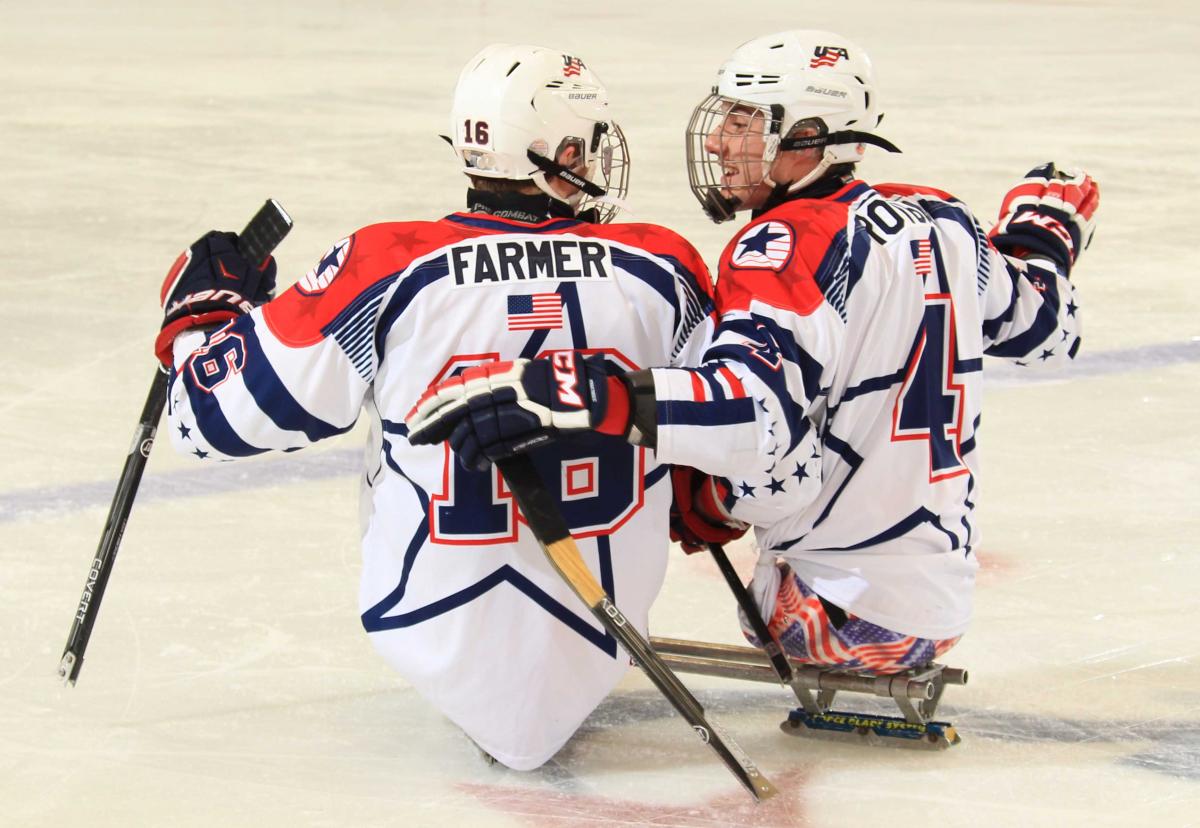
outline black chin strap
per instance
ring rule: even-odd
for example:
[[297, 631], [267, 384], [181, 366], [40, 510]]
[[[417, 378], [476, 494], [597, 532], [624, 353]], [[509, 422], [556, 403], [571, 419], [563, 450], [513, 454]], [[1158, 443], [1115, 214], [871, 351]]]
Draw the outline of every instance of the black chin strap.
[[733, 219], [738, 208], [743, 201], [735, 196], [725, 196], [715, 189], [706, 189], [701, 200], [702, 209], [714, 223], [720, 223]]
[[576, 174], [566, 167], [546, 157], [532, 151], [528, 149], [527, 154], [528, 159], [549, 176], [554, 176], [570, 184], [589, 196], [598, 197], [606, 195], [606, 190], [594, 183]]
[[853, 164], [835, 165], [828, 170], [825, 175], [798, 191], [789, 192], [789, 183], [776, 184], [763, 206], [752, 212], [752, 218], [756, 218], [785, 202], [798, 199], [817, 199], [824, 198], [838, 191], [853, 179]]
[[889, 141], [873, 134], [850, 130], [844, 130], [822, 135], [808, 136], [780, 139], [779, 150], [786, 151], [826, 146], [826, 145], [863, 143], [879, 147], [889, 152], [898, 153], [902, 151]]

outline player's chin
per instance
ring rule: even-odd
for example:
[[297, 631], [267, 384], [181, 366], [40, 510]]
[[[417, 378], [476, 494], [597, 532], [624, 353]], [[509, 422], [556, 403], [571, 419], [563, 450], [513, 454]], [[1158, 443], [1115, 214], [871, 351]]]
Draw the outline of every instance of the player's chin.
[[748, 188], [743, 176], [739, 175], [732, 176], [725, 175], [720, 183], [719, 192], [722, 197], [727, 198], [740, 198], [745, 195]]

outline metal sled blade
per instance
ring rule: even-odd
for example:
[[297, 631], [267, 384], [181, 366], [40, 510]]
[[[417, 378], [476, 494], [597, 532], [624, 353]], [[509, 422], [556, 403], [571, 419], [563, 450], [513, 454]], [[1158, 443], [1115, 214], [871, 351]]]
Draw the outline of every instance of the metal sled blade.
[[782, 731], [790, 735], [846, 743], [931, 751], [944, 750], [961, 742], [954, 726], [948, 722], [932, 721], [921, 723], [912, 722], [903, 718], [834, 711], [811, 713], [800, 707], [789, 712], [788, 719], [780, 725]]

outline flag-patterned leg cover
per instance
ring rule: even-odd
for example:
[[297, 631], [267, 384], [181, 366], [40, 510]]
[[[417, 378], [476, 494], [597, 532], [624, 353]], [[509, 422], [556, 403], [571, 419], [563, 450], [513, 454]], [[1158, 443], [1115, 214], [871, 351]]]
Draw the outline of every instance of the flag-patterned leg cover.
[[[778, 563], [780, 579], [774, 610], [767, 624], [789, 656], [817, 666], [880, 673], [893, 673], [929, 663], [953, 647], [959, 638], [936, 640], [908, 636], [888, 630], [850, 614], [840, 626], [835, 626], [817, 595], [784, 563]], [[755, 646], [762, 647], [743, 614], [738, 610], [744, 635]]]

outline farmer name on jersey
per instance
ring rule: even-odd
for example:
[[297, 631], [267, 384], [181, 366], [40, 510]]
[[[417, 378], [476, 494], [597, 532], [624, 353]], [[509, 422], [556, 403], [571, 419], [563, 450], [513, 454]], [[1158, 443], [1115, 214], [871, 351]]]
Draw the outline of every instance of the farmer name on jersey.
[[448, 256], [456, 287], [519, 281], [574, 279], [609, 279], [613, 268], [611, 252], [606, 244], [590, 240], [541, 237], [514, 241], [510, 235], [504, 240], [482, 238], [450, 247]]

